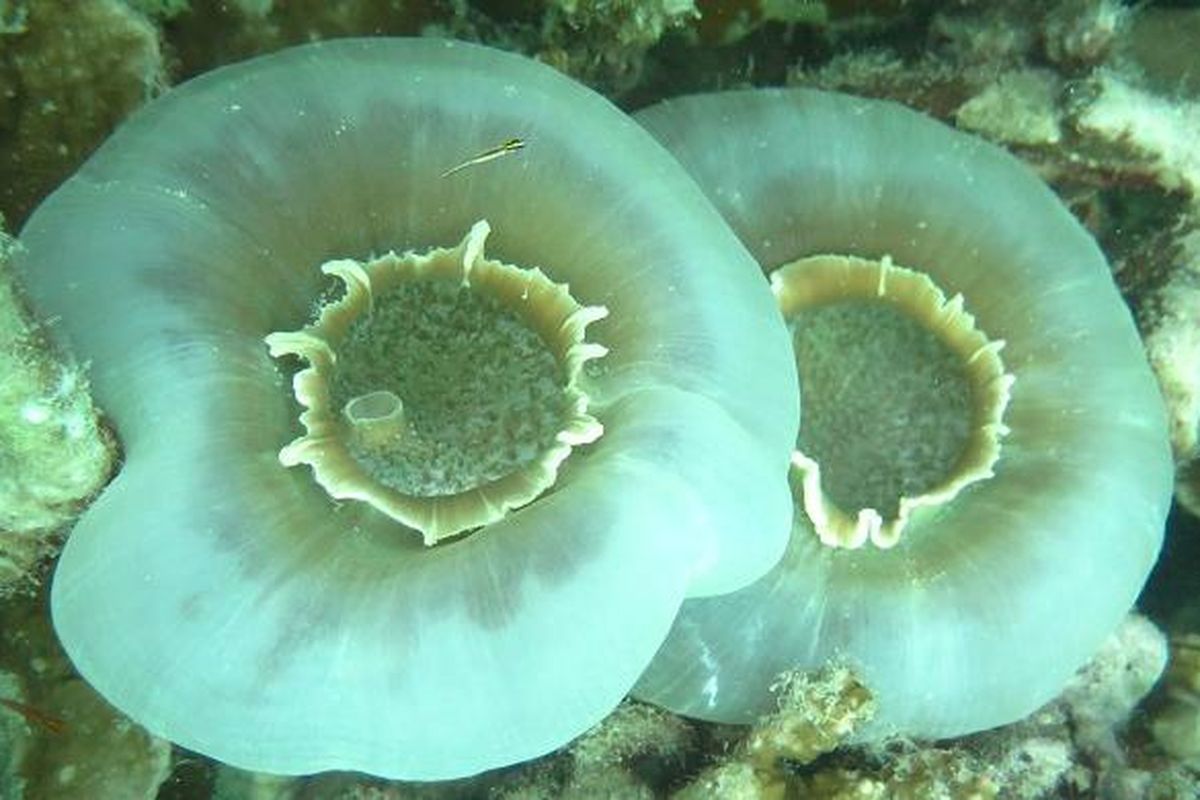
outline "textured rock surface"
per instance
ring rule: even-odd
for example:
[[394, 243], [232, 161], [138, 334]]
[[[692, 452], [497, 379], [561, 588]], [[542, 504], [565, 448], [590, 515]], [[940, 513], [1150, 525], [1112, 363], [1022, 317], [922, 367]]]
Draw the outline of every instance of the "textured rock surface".
[[81, 368], [47, 349], [37, 327], [24, 310], [7, 264], [14, 242], [0, 230], [0, 595], [33, 582], [32, 568], [56, 548], [56, 535], [88, 498], [100, 488], [110, 471], [114, 453], [108, 438], [100, 428]]
[[0, 35], [0, 210], [16, 227], [43, 195], [67, 177], [125, 116], [159, 90], [164, 75], [157, 30], [146, 19], [119, 0], [40, 0], [28, 4], [19, 29]]
[[43, 612], [46, 597], [22, 595], [0, 604], [0, 699], [21, 702], [19, 710], [0, 705], [0, 796], [7, 800], [36, 800], [77, 797], [152, 800], [170, 771], [170, 743], [152, 736], [120, 714], [75, 675], [58, 645]]

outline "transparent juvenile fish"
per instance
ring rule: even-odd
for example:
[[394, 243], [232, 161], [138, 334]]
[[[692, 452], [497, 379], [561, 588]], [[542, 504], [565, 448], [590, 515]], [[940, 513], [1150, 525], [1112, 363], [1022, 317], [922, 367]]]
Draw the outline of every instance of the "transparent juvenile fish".
[[471, 166], [488, 162], [523, 149], [526, 145], [525, 140], [518, 138], [511, 138], [499, 145], [484, 151], [449, 169], [441, 174], [442, 179]]

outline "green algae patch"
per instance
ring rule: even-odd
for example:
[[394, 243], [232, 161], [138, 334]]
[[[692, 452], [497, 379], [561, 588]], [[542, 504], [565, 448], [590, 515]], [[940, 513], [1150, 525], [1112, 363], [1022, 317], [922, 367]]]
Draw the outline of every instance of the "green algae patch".
[[111, 470], [114, 457], [113, 445], [100, 426], [80, 367], [62, 360], [49, 349], [23, 307], [6, 263], [16, 245], [13, 239], [0, 232], [0, 596], [29, 581], [31, 568], [54, 549], [54, 534], [76, 514], [85, 500], [101, 488]]
[[157, 29], [145, 18], [120, 0], [42, 0], [22, 3], [0, 3], [0, 119], [4, 120], [4, 145], [0, 152], [0, 209], [16, 227], [34, 206], [80, 164], [126, 116], [160, 90], [166, 80]]

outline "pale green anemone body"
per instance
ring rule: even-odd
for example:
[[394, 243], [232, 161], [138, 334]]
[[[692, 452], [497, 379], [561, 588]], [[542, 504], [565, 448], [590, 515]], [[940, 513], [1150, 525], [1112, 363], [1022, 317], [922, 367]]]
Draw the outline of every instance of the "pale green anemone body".
[[[854, 667], [878, 700], [879, 713], [864, 738], [895, 732], [933, 737], [961, 734], [1016, 720], [1053, 696], [1128, 611], [1158, 553], [1171, 492], [1171, 463], [1161, 401], [1131, 319], [1094, 241], [1031, 171], [1000, 150], [893, 104], [805, 90], [760, 90], [680, 99], [643, 111], [638, 118], [682, 161], [774, 282], [792, 332], [804, 395], [793, 482], [797, 512], [789, 548], [780, 564], [762, 580], [728, 596], [690, 600], [635, 693], [684, 714], [741, 723], [773, 708], [769, 688], [781, 671], [843, 661]], [[900, 275], [915, 278], [909, 289], [898, 288]]]
[[[173, 91], [138, 114], [33, 215], [24, 231], [20, 267], [35, 302], [90, 367], [96, 396], [124, 443], [124, 469], [73, 530], [55, 574], [51, 604], [56, 629], [78, 671], [112, 703], [152, 732], [236, 766], [278, 774], [345, 768], [412, 780], [458, 777], [546, 753], [598, 721], [626, 693], [660, 644], [684, 598], [736, 589], [764, 573], [783, 551], [792, 510], [785, 472], [799, 413], [789, 339], [754, 263], [685, 173], [651, 137], [595, 94], [533, 61], [469, 45], [430, 40], [350, 40], [307, 46], [214, 72]], [[526, 148], [449, 173], [452, 167], [515, 136]], [[549, 313], [534, 309], [542, 293], [563, 301]], [[511, 272], [514, 283], [490, 285], [486, 275]], [[446, 474], [470, 461], [470, 477]]]

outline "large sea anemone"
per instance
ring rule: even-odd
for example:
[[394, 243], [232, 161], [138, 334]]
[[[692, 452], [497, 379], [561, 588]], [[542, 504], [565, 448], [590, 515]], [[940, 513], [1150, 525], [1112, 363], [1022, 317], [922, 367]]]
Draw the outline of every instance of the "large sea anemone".
[[[90, 368], [96, 399], [110, 416], [125, 450], [121, 473], [77, 524], [58, 564], [52, 591], [53, 624], [75, 666], [109, 701], [154, 733], [239, 767], [284, 774], [344, 768], [415, 780], [456, 777], [529, 758], [558, 747], [612, 710], [651, 659], [684, 598], [735, 589], [767, 571], [783, 550], [792, 509], [785, 475], [798, 417], [795, 371], [786, 331], [756, 266], [683, 170], [640, 127], [590, 91], [529, 60], [461, 43], [375, 39], [320, 43], [219, 70], [176, 89], [142, 110], [30, 218], [18, 266], [39, 308]], [[515, 138], [527, 147], [492, 160], [476, 156]]]

